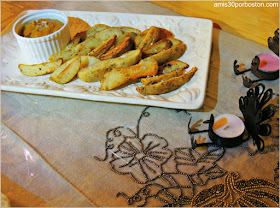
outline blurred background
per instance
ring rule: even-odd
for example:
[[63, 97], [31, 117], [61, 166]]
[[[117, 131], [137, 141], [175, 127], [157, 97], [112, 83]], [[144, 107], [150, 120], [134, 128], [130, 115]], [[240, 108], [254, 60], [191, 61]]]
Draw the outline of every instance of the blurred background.
[[95, 11], [98, 7], [98, 11], [127, 12], [128, 7], [131, 13], [138, 13], [140, 7], [146, 7], [144, 11], [148, 14], [152, 14], [158, 7], [163, 7], [167, 9], [160, 10], [162, 15], [182, 15], [192, 17], [207, 18], [213, 20], [215, 28], [219, 28], [230, 33], [259, 43], [267, 46], [267, 38], [273, 35], [274, 31], [279, 27], [279, 1], [197, 1], [149, 1], [150, 6], [147, 7], [147, 2], [139, 1], [1, 1], [1, 30], [2, 32], [14, 18], [24, 10], [35, 9], [41, 9], [50, 8], [62, 10], [89, 11]]

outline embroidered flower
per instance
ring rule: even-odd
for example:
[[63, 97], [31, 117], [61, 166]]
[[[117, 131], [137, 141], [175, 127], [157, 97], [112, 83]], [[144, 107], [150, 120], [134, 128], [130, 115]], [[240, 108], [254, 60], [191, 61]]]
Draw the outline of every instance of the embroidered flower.
[[162, 174], [162, 165], [168, 161], [172, 154], [172, 151], [167, 148], [168, 144], [165, 139], [154, 134], [147, 134], [141, 139], [136, 139], [124, 142], [118, 146], [118, 151], [115, 152], [114, 159], [110, 163], [113, 170], [118, 173], [123, 175], [129, 174], [134, 181], [141, 184], [146, 183], [156, 178]]

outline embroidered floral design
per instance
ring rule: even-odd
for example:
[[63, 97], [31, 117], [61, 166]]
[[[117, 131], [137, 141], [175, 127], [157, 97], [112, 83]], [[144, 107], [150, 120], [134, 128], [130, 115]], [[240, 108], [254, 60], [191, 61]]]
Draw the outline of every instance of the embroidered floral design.
[[146, 183], [154, 179], [162, 173], [162, 165], [167, 162], [167, 161], [173, 153], [167, 147], [168, 143], [165, 139], [154, 134], [147, 134], [141, 139], [136, 139], [126, 142], [121, 143], [118, 147], [117, 155], [110, 163], [112, 170], [120, 174], [129, 174], [134, 181], [138, 183]]
[[234, 206], [247, 207], [264, 207], [279, 206], [279, 186], [273, 182], [263, 179], [257, 178], [253, 178], [246, 180], [237, 180], [240, 176], [235, 172], [231, 172], [226, 176], [224, 184], [219, 184], [215, 185], [210, 188], [200, 191], [197, 195], [193, 197], [191, 205], [197, 207], [230, 207]]
[[[214, 163], [217, 161], [223, 156], [224, 152], [224, 148], [222, 148], [214, 146], [209, 146], [207, 150], [203, 149], [201, 150], [189, 148], [177, 148], [176, 147], [175, 152], [176, 170], [180, 172], [188, 173], [188, 174], [192, 173], [194, 169], [198, 169], [200, 168], [199, 164], [203, 162], [204, 169], [206, 165], [208, 168], [205, 169], [207, 169], [216, 164]], [[190, 170], [189, 166], [193, 166]]]
[[[136, 131], [124, 126], [120, 126], [109, 130], [106, 135], [105, 149], [106, 154], [103, 160], [95, 156], [98, 161], [103, 161], [110, 159], [109, 163], [112, 171], [121, 175], [128, 175], [135, 183], [144, 185], [137, 192], [130, 196], [123, 192], [118, 192], [117, 197], [121, 196], [127, 200], [128, 205], [145, 206], [147, 203], [158, 206], [182, 206], [190, 204], [194, 194], [194, 190], [196, 186], [203, 186], [209, 181], [225, 175], [226, 171], [219, 167], [216, 163], [224, 154], [224, 149], [216, 146], [194, 150], [186, 147], [180, 148], [176, 148], [172, 151], [168, 146], [168, 141], [164, 138], [152, 133], [146, 133], [141, 138], [139, 132], [140, 122], [143, 117], [150, 117], [147, 107], [142, 113], [137, 124]], [[190, 113], [183, 111], [188, 115]]]

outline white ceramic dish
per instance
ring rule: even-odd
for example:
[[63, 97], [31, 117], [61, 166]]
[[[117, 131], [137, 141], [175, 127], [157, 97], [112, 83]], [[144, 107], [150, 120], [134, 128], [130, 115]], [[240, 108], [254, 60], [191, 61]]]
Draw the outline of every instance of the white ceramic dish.
[[[29, 13], [25, 15], [20, 18], [14, 23], [12, 31], [21, 49], [22, 53], [24, 53], [25, 57], [34, 63], [38, 63], [47, 62], [50, 55], [56, 53], [60, 51], [66, 47], [70, 40], [70, 33], [68, 17], [62, 12], [57, 10], [51, 9], [45, 9], [33, 13]], [[29, 38], [19, 35], [24, 25], [38, 19], [55, 19], [60, 21], [65, 24], [57, 31], [45, 36], [41, 37], [33, 38]]]
[[[186, 44], [188, 48], [185, 54], [179, 59], [189, 64], [188, 70], [195, 66], [199, 69], [190, 82], [175, 91], [161, 95], [144, 96], [136, 91], [136, 86], [142, 85], [139, 83], [127, 86], [121, 89], [109, 91], [101, 91], [99, 82], [93, 83], [85, 83], [78, 79], [63, 85], [57, 84], [49, 80], [49, 75], [34, 77], [29, 77], [22, 75], [18, 68], [18, 63], [33, 64], [22, 58], [24, 57], [18, 46], [17, 42], [12, 33], [12, 25], [8, 26], [2, 33], [1, 82], [1, 89], [7, 91], [64, 97], [89, 100], [144, 105], [154, 106], [178, 109], [197, 109], [201, 107], [204, 102], [209, 66], [212, 38], [212, 21], [205, 19], [174, 16], [146, 15], [118, 13], [94, 12], [64, 11], [66, 15], [80, 18], [92, 25], [101, 23], [111, 26], [129, 26], [137, 28], [142, 31], [152, 26], [156, 26], [165, 28], [173, 32], [176, 38], [180, 39]], [[31, 13], [35, 11], [25, 11], [21, 16], [27, 13]]]

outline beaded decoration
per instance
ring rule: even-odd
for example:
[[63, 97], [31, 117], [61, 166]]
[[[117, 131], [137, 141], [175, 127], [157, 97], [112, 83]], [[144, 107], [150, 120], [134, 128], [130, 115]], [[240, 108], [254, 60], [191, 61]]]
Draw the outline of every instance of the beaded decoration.
[[238, 180], [239, 176], [237, 172], [231, 172], [226, 176], [224, 184], [218, 184], [211, 187], [212, 188], [205, 189], [201, 191], [193, 197], [191, 204], [194, 207], [232, 207], [236, 206], [243, 207], [279, 207], [279, 186], [273, 182], [264, 179], [256, 178]]
[[[181, 206], [190, 204], [194, 194], [195, 187], [205, 185], [208, 181], [221, 177], [226, 174], [225, 170], [218, 166], [217, 162], [224, 154], [225, 150], [212, 144], [206, 149], [196, 150], [186, 147], [170, 149], [167, 139], [152, 133], [146, 133], [141, 138], [139, 130], [141, 118], [151, 116], [146, 107], [142, 112], [137, 124], [136, 133], [130, 127], [121, 126], [111, 129], [106, 133], [107, 139], [104, 146], [106, 154], [104, 158], [94, 157], [100, 161], [105, 161], [109, 158], [109, 164], [112, 171], [118, 174], [130, 177], [137, 184], [143, 185], [137, 192], [130, 196], [123, 192], [119, 192], [116, 196], [125, 198], [128, 205], [143, 206], [152, 203], [158, 206]], [[190, 113], [186, 112], [187, 116]]]
[[279, 185], [279, 160], [276, 167], [274, 170], [274, 179], [275, 183]]

